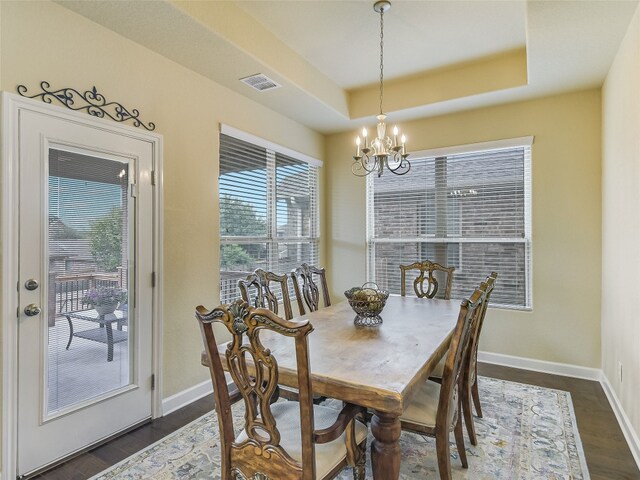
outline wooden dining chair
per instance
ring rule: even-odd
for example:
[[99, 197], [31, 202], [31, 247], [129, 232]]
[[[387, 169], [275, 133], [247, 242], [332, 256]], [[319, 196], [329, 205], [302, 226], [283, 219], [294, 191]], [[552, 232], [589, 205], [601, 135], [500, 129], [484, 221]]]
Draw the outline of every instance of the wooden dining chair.
[[[320, 268], [304, 263], [292, 271], [291, 274], [299, 310], [301, 316], [306, 313], [305, 304], [310, 312], [317, 311], [320, 307], [320, 289], [321, 287], [324, 304], [325, 307], [331, 306], [331, 302], [326, 277], [326, 272], [324, 268]], [[320, 287], [318, 285], [314, 279], [314, 275], [318, 277], [320, 281]]]
[[[278, 315], [278, 299], [271, 286], [272, 282], [278, 284], [282, 293], [282, 301], [285, 315], [284, 319], [291, 320], [293, 317], [293, 311], [288, 288], [288, 276], [284, 275], [280, 276], [273, 273], [265, 271], [261, 269], [257, 269], [254, 273], [247, 276], [245, 280], [239, 280], [238, 285], [242, 298], [249, 304], [258, 308], [266, 308]], [[291, 400], [298, 400], [297, 391], [288, 387], [278, 387], [276, 393], [276, 397], [281, 397]], [[327, 398], [314, 395], [314, 403], [320, 403]], [[255, 291], [252, 302], [251, 298], [251, 291]]]
[[[492, 294], [498, 274], [493, 271], [490, 276], [486, 278], [486, 297], [479, 316], [475, 331], [472, 334], [471, 343], [468, 360], [468, 365], [466, 369], [465, 388], [464, 392], [467, 397], [467, 409], [469, 413], [469, 421], [471, 421], [471, 405], [469, 397], [473, 399], [474, 406], [478, 417], [482, 418], [482, 412], [479, 395], [477, 380], [477, 358], [479, 341], [483, 325], [491, 294]], [[471, 437], [471, 432], [468, 433]]]
[[453, 429], [459, 455], [463, 468], [468, 468], [462, 428], [462, 419], [460, 393], [462, 387], [463, 367], [469, 346], [472, 332], [478, 319], [478, 312], [486, 294], [481, 288], [474, 291], [470, 299], [462, 301], [458, 318], [445, 363], [444, 373], [441, 384], [427, 380], [421, 383], [418, 390], [400, 418], [402, 429], [412, 431], [424, 435], [435, 437], [438, 466], [441, 480], [448, 480], [452, 479], [449, 440], [450, 433]]
[[[238, 281], [238, 285], [242, 298], [249, 304], [255, 307], [262, 308], [267, 308], [278, 315], [279, 300], [271, 285], [274, 284], [279, 285], [282, 297], [282, 302], [284, 310], [284, 318], [290, 321], [293, 317], [293, 313], [289, 293], [288, 275], [280, 275], [260, 269], [256, 269], [253, 273], [247, 276], [245, 280]], [[252, 301], [251, 296], [252, 290], [255, 292]]]
[[[364, 480], [367, 428], [356, 416], [364, 416], [363, 408], [347, 403], [341, 411], [312, 404], [308, 336], [314, 328], [308, 321], [293, 322], [280, 318], [268, 309], [250, 307], [244, 300], [239, 300], [230, 305], [222, 305], [210, 311], [199, 305], [196, 310], [206, 351], [217, 404], [217, 417], [220, 430], [221, 480], [235, 480], [236, 475], [253, 480], [280, 479], [312, 480], [333, 478], [346, 466], [354, 467], [354, 480]], [[275, 357], [265, 345], [271, 335], [283, 335], [293, 339], [296, 355], [299, 402], [289, 401], [270, 402], [278, 382], [278, 365]], [[236, 436], [223, 366], [212, 325], [215, 322], [223, 324], [231, 335], [225, 354], [226, 365], [244, 401], [245, 408], [243, 428]], [[266, 333], [266, 338], [259, 338], [262, 331]]]
[[[477, 437], [473, 420], [472, 401], [475, 407], [478, 417], [482, 418], [482, 413], [477, 382], [477, 357], [480, 335], [489, 302], [498, 274], [494, 271], [480, 286], [486, 290], [486, 294], [478, 314], [478, 320], [472, 333], [467, 358], [463, 367], [463, 387], [461, 393], [461, 399], [464, 419], [468, 434], [472, 445], [477, 445]], [[445, 359], [443, 359], [436, 367], [430, 376], [430, 380], [441, 383], [444, 369]]]
[[414, 292], [418, 298], [433, 298], [438, 294], [439, 288], [439, 283], [434, 272], [441, 272], [444, 276], [444, 291], [442, 297], [444, 299], [450, 299], [452, 286], [453, 274], [456, 267], [446, 267], [439, 264], [426, 260], [422, 262], [416, 262], [410, 265], [400, 265], [401, 275], [401, 295], [406, 296], [406, 272], [414, 270], [418, 272], [416, 277], [413, 282]]

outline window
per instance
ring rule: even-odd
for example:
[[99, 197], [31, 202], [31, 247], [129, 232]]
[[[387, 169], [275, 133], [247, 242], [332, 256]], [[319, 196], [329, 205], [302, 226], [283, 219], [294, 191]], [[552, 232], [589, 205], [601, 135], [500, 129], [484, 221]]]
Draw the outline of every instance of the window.
[[[492, 298], [492, 305], [501, 307], [531, 309], [531, 239], [530, 162], [532, 137], [428, 151], [411, 154], [411, 171], [402, 177], [386, 173], [379, 177], [369, 175], [367, 184], [368, 246], [368, 279], [395, 294], [400, 294], [400, 264], [410, 264], [419, 260], [428, 260], [455, 267], [452, 298], [467, 297], [490, 272], [496, 271], [499, 275]], [[407, 292], [414, 292], [407, 278]]]
[[228, 303], [239, 297], [237, 282], [259, 268], [283, 275], [303, 263], [317, 264], [319, 247], [318, 190], [318, 169], [320, 162], [223, 125], [220, 137], [220, 170], [219, 177], [221, 302]]

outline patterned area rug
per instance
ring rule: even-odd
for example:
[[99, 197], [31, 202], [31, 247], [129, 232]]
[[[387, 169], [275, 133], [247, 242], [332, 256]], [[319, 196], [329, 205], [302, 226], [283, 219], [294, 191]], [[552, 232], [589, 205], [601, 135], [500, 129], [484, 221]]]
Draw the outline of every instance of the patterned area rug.
[[[589, 476], [576, 423], [570, 393], [562, 391], [481, 377], [479, 382], [484, 418], [475, 418], [479, 445], [474, 447], [466, 440], [469, 469], [463, 469], [459, 463], [457, 450], [452, 436], [451, 452], [453, 479], [494, 480], [529, 480], [533, 479], [564, 480], [588, 480]], [[96, 476], [91, 480], [137, 479], [172, 480], [176, 479], [203, 480], [220, 479], [219, 469], [220, 464], [217, 421], [213, 413], [209, 413], [163, 439]], [[434, 439], [403, 432], [401, 439], [401, 479], [438, 478]], [[243, 414], [241, 402], [234, 407], [236, 424], [240, 424]], [[344, 470], [338, 478], [342, 480], [353, 479], [351, 470]], [[367, 479], [372, 478], [369, 461], [367, 467]]]

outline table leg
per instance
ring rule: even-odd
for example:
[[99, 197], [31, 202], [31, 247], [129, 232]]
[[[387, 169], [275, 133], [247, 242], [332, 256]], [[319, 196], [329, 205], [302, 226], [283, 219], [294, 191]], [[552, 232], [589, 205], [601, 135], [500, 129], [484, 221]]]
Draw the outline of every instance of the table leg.
[[66, 348], [67, 351], [69, 349], [71, 344], [74, 332], [73, 325], [71, 319], [69, 315], [65, 315], [66, 318], [68, 322], [69, 326], [70, 333], [69, 334], [69, 338]]
[[400, 447], [399, 443], [401, 432], [401, 426], [399, 416], [382, 412], [375, 411], [371, 423], [371, 430], [374, 437], [371, 447], [371, 459], [374, 479], [379, 480], [396, 480], [399, 478], [400, 466]]
[[107, 361], [109, 362], [113, 360], [113, 327], [111, 322], [107, 322], [109, 323], [106, 323], [107, 345]]

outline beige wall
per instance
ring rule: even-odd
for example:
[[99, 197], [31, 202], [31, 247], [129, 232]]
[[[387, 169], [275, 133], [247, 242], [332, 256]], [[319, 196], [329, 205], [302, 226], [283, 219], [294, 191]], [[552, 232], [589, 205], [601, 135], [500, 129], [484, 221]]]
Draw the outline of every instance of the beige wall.
[[48, 2], [15, 2], [1, 1], [1, 85], [2, 90], [15, 92], [16, 84], [24, 84], [36, 91], [41, 80], [48, 80], [53, 87], [72, 86], [83, 90], [95, 86], [108, 98], [139, 109], [144, 120], [156, 122], [156, 131], [164, 136], [164, 294], [164, 398], [209, 378], [206, 370], [198, 365], [202, 345], [193, 315], [196, 304], [215, 305], [219, 301], [218, 260], [217, 174], [218, 168], [218, 124], [222, 122], [318, 158], [324, 155], [324, 137], [144, 48], [56, 4]]
[[[640, 316], [638, 312], [640, 262], [640, 22], [640, 8], [636, 13], [603, 86], [603, 159], [602, 192], [603, 198], [602, 253], [602, 369], [616, 393], [637, 434], [640, 434], [640, 323]], [[623, 363], [623, 381], [619, 381], [618, 362]]]
[[[533, 312], [490, 309], [480, 348], [486, 351], [598, 368], [600, 364], [600, 266], [601, 245], [600, 156], [601, 102], [599, 90], [595, 89], [524, 102], [402, 123], [401, 128], [407, 135], [411, 149], [418, 150], [533, 135], [535, 139], [532, 152], [533, 238]], [[354, 147], [355, 131], [327, 137], [325, 214], [327, 225], [327, 263], [334, 298], [342, 298], [344, 289], [365, 282], [365, 180], [349, 173]]]

